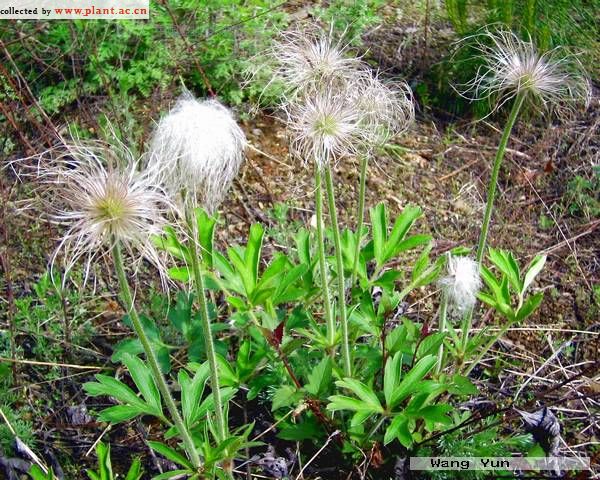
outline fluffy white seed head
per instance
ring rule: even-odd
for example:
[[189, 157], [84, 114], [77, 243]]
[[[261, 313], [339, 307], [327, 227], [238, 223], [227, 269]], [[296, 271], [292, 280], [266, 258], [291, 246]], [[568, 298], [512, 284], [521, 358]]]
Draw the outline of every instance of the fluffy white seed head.
[[166, 268], [152, 240], [155, 235], [161, 234], [167, 215], [173, 207], [154, 174], [148, 171], [138, 171], [139, 163], [132, 153], [122, 145], [105, 145], [97, 144], [73, 144], [60, 151], [52, 151], [52, 158], [40, 158], [35, 171], [43, 186], [42, 196], [47, 199], [52, 220], [62, 226], [66, 227], [59, 244], [52, 256], [51, 269], [55, 266], [58, 258], [62, 256], [65, 276], [80, 259], [85, 261], [85, 281], [89, 277], [91, 266], [110, 251], [118, 241], [129, 256], [135, 272], [145, 258], [158, 268], [162, 280], [166, 281]]
[[546, 52], [540, 52], [532, 41], [524, 41], [511, 31], [503, 30], [493, 31], [487, 30], [464, 41], [474, 40], [473, 45], [483, 63], [474, 79], [466, 85], [463, 94], [472, 99], [497, 99], [496, 109], [500, 107], [507, 101], [521, 93], [525, 94], [525, 100], [542, 112], [551, 112], [561, 116], [571, 116], [582, 106], [587, 107], [591, 98], [591, 86], [580, 61], [560, 47]]
[[246, 138], [230, 111], [215, 100], [198, 101], [187, 91], [179, 99], [172, 110], [160, 121], [154, 132], [149, 153], [148, 168], [160, 172], [170, 193], [178, 200], [185, 191], [185, 200], [195, 206], [199, 204], [209, 211], [213, 211], [223, 200], [243, 161]]
[[337, 88], [327, 87], [321, 91], [305, 97], [302, 102], [296, 102], [289, 104], [287, 109], [288, 121], [288, 128], [291, 139], [291, 152], [304, 162], [315, 161], [318, 168], [322, 168], [331, 162], [343, 157], [355, 155], [365, 143], [370, 141], [370, 130], [361, 128], [361, 112], [351, 100], [351, 96], [344, 91], [340, 92]]
[[307, 28], [283, 32], [273, 46], [271, 56], [274, 61], [273, 78], [280, 80], [290, 98], [301, 92], [320, 90], [332, 82], [339, 82], [343, 83], [355, 77], [358, 70], [363, 67], [361, 59], [354, 56], [349, 55], [349, 47], [340, 40], [334, 40], [332, 29], [327, 32], [316, 26], [312, 26]]
[[333, 40], [332, 32], [325, 32], [317, 27], [283, 34], [283, 40], [277, 44], [273, 55], [277, 61], [276, 76], [283, 80], [286, 87], [286, 94], [283, 103], [291, 138], [291, 151], [305, 162], [315, 161], [319, 168], [342, 157], [365, 153], [386, 142], [390, 137], [407, 129], [414, 117], [414, 108], [410, 89], [405, 83], [385, 84], [361, 58], [351, 55], [347, 47]]
[[414, 106], [412, 92], [405, 82], [388, 83], [381, 80], [378, 75], [370, 70], [365, 70], [352, 81], [349, 90], [353, 102], [360, 113], [362, 127], [371, 131], [371, 143], [365, 147], [371, 148], [383, 144], [392, 137], [407, 130], [414, 120]]
[[479, 266], [477, 262], [469, 257], [461, 256], [449, 256], [447, 263], [447, 274], [441, 279], [439, 283], [448, 299], [450, 310], [457, 316], [461, 316], [469, 310], [475, 305], [477, 294], [481, 287], [481, 282]]

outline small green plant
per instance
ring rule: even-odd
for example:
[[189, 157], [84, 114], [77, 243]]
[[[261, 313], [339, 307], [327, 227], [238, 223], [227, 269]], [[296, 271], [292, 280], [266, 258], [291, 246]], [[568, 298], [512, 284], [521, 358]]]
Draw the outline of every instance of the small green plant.
[[600, 201], [599, 197], [600, 187], [600, 166], [597, 165], [593, 167], [589, 178], [578, 175], [573, 178], [569, 181], [565, 195], [565, 200], [568, 206], [567, 207], [569, 214], [575, 216], [581, 216], [589, 221], [600, 216]]
[[[90, 480], [117, 480], [121, 476], [113, 474], [110, 451], [110, 445], [99, 442], [96, 448], [96, 452], [98, 461], [98, 470], [87, 470], [86, 472]], [[135, 458], [124, 477], [122, 477], [125, 480], [141, 480], [143, 473], [140, 458]]]

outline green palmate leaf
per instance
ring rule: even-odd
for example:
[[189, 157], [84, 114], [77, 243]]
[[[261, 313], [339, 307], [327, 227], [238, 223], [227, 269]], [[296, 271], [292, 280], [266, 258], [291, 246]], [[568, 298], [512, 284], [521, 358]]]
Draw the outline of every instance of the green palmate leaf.
[[526, 273], [524, 278], [523, 285], [521, 290], [521, 294], [524, 294], [535, 278], [539, 274], [543, 268], [545, 264], [547, 259], [546, 255], [538, 255], [532, 260]]
[[105, 395], [110, 396], [125, 404], [129, 404], [143, 411], [147, 408], [146, 404], [126, 385], [120, 381], [105, 375], [99, 374], [94, 377], [99, 381], [97, 382], [88, 382], [83, 385], [84, 390], [90, 395], [93, 396]]
[[[243, 293], [249, 297], [253, 292], [255, 285], [255, 280], [252, 272], [247, 270], [243, 255], [244, 257], [244, 249], [238, 246], [239, 247], [231, 247], [227, 249], [228, 258], [233, 266], [234, 267], [235, 275], [240, 279], [243, 286]], [[217, 257], [215, 257], [215, 262], [217, 262]]]
[[404, 416], [400, 414], [395, 416], [386, 430], [384, 437], [384, 445], [388, 444], [396, 438], [398, 438], [402, 445], [409, 448], [412, 443], [412, 436], [408, 427], [408, 419]]
[[303, 421], [295, 425], [287, 425], [281, 428], [277, 436], [282, 439], [291, 441], [314, 440], [323, 436], [323, 428], [314, 417], [309, 417]]
[[446, 425], [452, 424], [452, 419], [445, 414], [451, 411], [455, 408], [450, 405], [446, 404], [438, 404], [436, 405], [431, 405], [421, 408], [418, 413], [418, 416], [422, 418], [426, 421], [432, 423], [440, 423]]
[[110, 451], [110, 445], [100, 442], [96, 448], [97, 458], [98, 456], [98, 462], [99, 472], [101, 480], [107, 480], [112, 479], [113, 475], [111, 462]]
[[482, 265], [480, 269], [481, 276], [487, 286], [492, 292], [497, 299], [503, 298], [502, 297], [500, 283], [499, 284], [495, 277], [488, 268]]
[[541, 303], [543, 299], [543, 292], [538, 292], [527, 299], [522, 306], [517, 312], [515, 316], [515, 320], [520, 321], [526, 318], [534, 312], [538, 308]]
[[423, 392], [419, 392], [414, 394], [406, 407], [402, 413], [408, 417], [414, 416], [424, 407], [425, 403], [429, 400], [430, 392]]
[[[401, 247], [403, 241], [408, 231], [416, 220], [421, 215], [421, 211], [420, 207], [414, 206], [407, 206], [396, 220], [385, 246], [384, 257], [386, 261], [393, 257], [402, 249], [413, 248], [411, 247]], [[418, 243], [418, 239], [413, 241]]]
[[[226, 359], [222, 355], [217, 355], [217, 361], [219, 368], [219, 382], [221, 386], [238, 386], [240, 382], [238, 375]], [[208, 362], [205, 363], [208, 365]]]
[[140, 359], [129, 354], [125, 354], [123, 357], [123, 362], [127, 368], [135, 384], [142, 395], [146, 403], [151, 409], [152, 413], [157, 416], [161, 416], [162, 414], [161, 397], [150, 369], [146, 366], [143, 363]]
[[164, 229], [164, 235], [160, 236], [156, 236], [152, 238], [153, 243], [159, 248], [166, 251], [175, 258], [188, 262], [189, 260], [189, 250], [179, 242], [177, 235], [173, 227], [167, 225]]
[[522, 284], [520, 278], [520, 271], [515, 259], [511, 252], [489, 248], [489, 258], [507, 278], [511, 286], [519, 293], [522, 289]]
[[[27, 473], [28, 473], [32, 480], [56, 480], [54, 474], [50, 471], [46, 473], [37, 465], [34, 464]], [[89, 477], [93, 480], [100, 477]], [[89, 470], [88, 473], [89, 476]]]
[[467, 377], [457, 374], [452, 377], [452, 383], [448, 389], [449, 393], [457, 395], [475, 395], [479, 393], [477, 388]]
[[196, 209], [195, 214], [198, 227], [198, 240], [200, 244], [202, 259], [204, 263], [208, 268], [212, 268], [213, 264], [213, 248], [214, 234], [216, 222], [216, 219], [207, 214], [203, 209]]
[[186, 425], [190, 428], [199, 418], [199, 410], [204, 390], [209, 374], [207, 369], [199, 369], [191, 380], [189, 376], [184, 370], [180, 370], [178, 377], [179, 384], [181, 388], [181, 399], [183, 418]]
[[271, 410], [274, 411], [284, 407], [295, 407], [302, 398], [303, 397], [302, 392], [298, 391], [295, 387], [288, 385], [283, 385], [277, 389], [273, 395], [272, 399], [272, 403]]
[[304, 294], [304, 290], [299, 288], [292, 288], [295, 283], [308, 272], [309, 266], [308, 264], [302, 264], [294, 267], [286, 273], [279, 283], [277, 289], [274, 294], [272, 300], [273, 305], [278, 305], [282, 303], [287, 303], [295, 300], [299, 298]]
[[443, 331], [438, 333], [434, 333], [429, 335], [422, 340], [417, 349], [416, 358], [419, 359], [431, 354], [433, 354], [438, 351], [440, 346], [443, 342], [446, 335]]
[[421, 234], [410, 236], [410, 237], [397, 244], [393, 254], [391, 258], [395, 256], [404, 251], [412, 249], [430, 242], [432, 237], [429, 235]]
[[290, 264], [290, 262], [287, 256], [277, 252], [274, 257], [264, 271], [259, 281], [257, 282], [256, 289], [262, 289], [270, 287], [277, 282], [281, 274], [285, 272]]
[[331, 358], [327, 355], [308, 375], [308, 382], [304, 387], [308, 392], [316, 397], [323, 395], [328, 389], [331, 383], [332, 375], [332, 363]]
[[392, 394], [388, 407], [393, 408], [397, 405], [409, 395], [419, 389], [419, 383], [428, 373], [437, 361], [437, 357], [434, 355], [429, 355], [420, 359], [403, 378]]
[[330, 402], [327, 406], [327, 409], [331, 411], [346, 410], [354, 411], [358, 412], [375, 413], [380, 413], [382, 409], [380, 408], [373, 408], [373, 406], [362, 401], [351, 397], [340, 395], [334, 395], [329, 397]]
[[509, 287], [509, 282], [508, 277], [504, 276], [501, 283], [501, 287], [500, 291], [501, 293], [501, 298], [504, 304], [510, 305], [511, 303], [511, 297]]
[[98, 415], [99, 420], [115, 424], [129, 420], [143, 414], [148, 413], [146, 409], [141, 409], [135, 406], [127, 405], [117, 405], [105, 409], [101, 411]]
[[[205, 416], [208, 412], [214, 412], [214, 395], [209, 395], [200, 405], [198, 409], [197, 417], [194, 421]], [[221, 399], [224, 406], [236, 395], [237, 389], [230, 387], [220, 388], [221, 395]]]
[[253, 283], [256, 283], [258, 276], [259, 265], [264, 233], [263, 225], [257, 224], [253, 224], [250, 229], [249, 236], [245, 253], [245, 263], [247, 271], [250, 273]]
[[397, 352], [406, 350], [408, 354], [409, 347], [410, 342], [407, 340], [408, 332], [404, 325], [400, 325], [392, 330], [386, 337], [385, 342], [385, 347], [388, 352], [392, 355]]
[[186, 267], [172, 267], [168, 269], [168, 275], [170, 279], [184, 283], [189, 283], [191, 276], [191, 271]]
[[387, 214], [385, 206], [383, 203], [378, 203], [374, 208], [370, 209], [370, 216], [372, 227], [373, 243], [374, 255], [378, 265], [382, 265], [384, 262], [384, 254], [385, 244], [387, 240]]
[[479, 300], [495, 309], [497, 308], [497, 301], [492, 297], [491, 296], [484, 293], [478, 292], [477, 297]]
[[[221, 281], [227, 289], [241, 295], [245, 294], [244, 286], [241, 277], [223, 255], [217, 251], [213, 251], [213, 257], [214, 265], [221, 275]], [[239, 262], [243, 269], [243, 263], [240, 258]], [[233, 249], [228, 249], [228, 253], [232, 253]]]
[[147, 441], [147, 444], [155, 451], [162, 455], [169, 460], [181, 466], [185, 467], [189, 469], [193, 469], [193, 466], [187, 458], [172, 448], [162, 443], [154, 441]]
[[140, 480], [143, 474], [143, 471], [140, 458], [135, 458], [130, 467], [125, 477], [125, 480]]
[[387, 407], [389, 407], [392, 401], [393, 395], [399, 383], [401, 374], [402, 362], [402, 353], [398, 351], [392, 358], [387, 361], [384, 372], [384, 395]]
[[157, 475], [152, 478], [152, 480], [167, 480], [176, 477], [181, 477], [185, 475], [190, 473], [190, 469], [177, 469], [179, 470], [174, 470]]
[[369, 406], [370, 410], [378, 412], [383, 412], [383, 409], [377, 396], [372, 389], [363, 383], [355, 379], [349, 378], [344, 378], [346, 379], [335, 382], [340, 388], [345, 388], [353, 392], [363, 402]]
[[412, 270], [411, 275], [411, 280], [414, 282], [421, 276], [424, 274], [427, 268], [430, 264], [430, 257], [429, 255], [433, 247], [431, 242], [423, 251], [415, 263]]

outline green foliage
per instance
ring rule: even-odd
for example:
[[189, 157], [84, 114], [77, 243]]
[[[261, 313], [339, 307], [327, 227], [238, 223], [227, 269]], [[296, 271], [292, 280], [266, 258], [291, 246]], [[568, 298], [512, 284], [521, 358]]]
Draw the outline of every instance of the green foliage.
[[97, 382], [88, 382], [83, 385], [84, 390], [91, 396], [110, 396], [122, 403], [105, 409], [98, 415], [100, 420], [113, 423], [119, 423], [141, 415], [152, 415], [166, 422], [166, 418], [163, 414], [161, 396], [150, 370], [140, 359], [128, 354], [123, 354], [122, 360], [128, 370], [137, 389], [142, 394], [139, 398], [136, 393], [124, 383], [110, 376], [100, 374], [96, 375]]
[[[0, 389], [0, 397], [2, 400], [0, 407], [17, 436], [27, 445], [32, 446], [36, 444], [32, 422], [25, 419], [30, 417], [30, 409], [26, 407], [16, 408], [12, 404], [16, 399]], [[3, 420], [0, 424], [0, 452], [7, 454], [13, 451], [15, 436]], [[3, 381], [0, 385], [4, 389]]]
[[570, 215], [577, 216], [581, 216], [589, 221], [600, 216], [600, 166], [597, 165], [592, 168], [591, 174], [587, 176], [578, 175], [571, 179], [568, 184], [564, 199], [567, 204], [567, 209]]
[[[286, 14], [282, 8], [274, 8], [268, 0], [254, 0], [242, 3], [231, 0], [209, 0], [199, 4], [186, 0], [173, 0], [168, 2], [168, 8], [161, 2], [151, 2], [149, 21], [121, 20], [117, 21], [89, 20], [55, 21], [47, 22], [42, 29], [39, 22], [19, 22], [6, 26], [0, 32], [0, 39], [4, 41], [15, 63], [42, 108], [50, 115], [59, 115], [68, 112], [68, 108], [85, 97], [108, 95], [108, 110], [122, 135], [130, 135], [134, 123], [131, 113], [136, 99], [146, 99], [169, 88], [179, 88], [181, 77], [187, 86], [203, 95], [209, 94], [200, 70], [201, 68], [215, 91], [224, 102], [236, 104], [259, 95], [265, 85], [250, 85], [242, 89], [244, 81], [242, 75], [253, 56], [264, 49], [278, 28], [283, 28], [286, 23]], [[17, 93], [7, 83], [1, 90], [2, 98], [17, 99]], [[15, 43], [14, 38], [24, 39]]]
[[[96, 448], [98, 466], [98, 470], [94, 470], [88, 469], [86, 472], [90, 480], [115, 480], [121, 477], [113, 473], [110, 452], [110, 445], [99, 442]], [[135, 458], [124, 477], [124, 480], [141, 480], [143, 473], [140, 458]]]
[[[532, 260], [524, 274], [520, 273], [520, 268], [513, 255], [507, 251], [490, 248], [489, 253], [489, 258], [502, 275], [498, 278], [487, 268], [482, 265], [481, 274], [483, 279], [489, 290], [478, 295], [479, 299], [493, 308], [500, 313], [510, 321], [522, 321], [533, 313], [539, 306], [543, 298], [543, 292], [539, 292], [527, 297], [525, 296], [534, 279], [542, 270], [546, 261], [546, 256], [537, 256]], [[516, 297], [516, 306], [513, 298]]]
[[352, 43], [360, 43], [360, 35], [368, 28], [380, 22], [381, 18], [380, 11], [387, 3], [383, 0], [334, 0], [327, 3], [327, 7], [314, 7], [314, 14], [328, 24], [333, 26], [338, 32], [344, 32], [347, 39]]

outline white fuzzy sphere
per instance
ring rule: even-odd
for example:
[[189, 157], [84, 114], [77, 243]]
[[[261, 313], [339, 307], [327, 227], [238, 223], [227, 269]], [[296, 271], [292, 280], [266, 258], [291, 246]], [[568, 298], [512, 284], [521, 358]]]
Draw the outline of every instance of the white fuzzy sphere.
[[447, 266], [447, 275], [440, 280], [440, 285], [447, 296], [452, 312], [457, 315], [462, 315], [475, 306], [476, 297], [481, 287], [481, 282], [479, 266], [477, 262], [469, 257], [461, 256], [449, 256]]
[[238, 171], [243, 161], [246, 142], [245, 135], [228, 109], [215, 100], [198, 101], [187, 91], [179, 99], [174, 107], [158, 124], [151, 143], [148, 168], [160, 171], [169, 190], [176, 196], [186, 191], [186, 201], [191, 201], [194, 206], [197, 202], [211, 212], [221, 203]]

